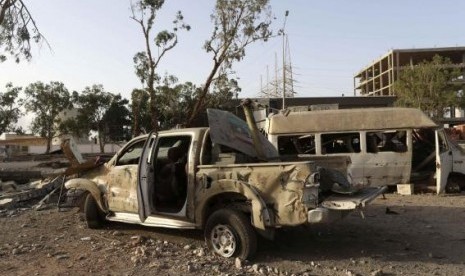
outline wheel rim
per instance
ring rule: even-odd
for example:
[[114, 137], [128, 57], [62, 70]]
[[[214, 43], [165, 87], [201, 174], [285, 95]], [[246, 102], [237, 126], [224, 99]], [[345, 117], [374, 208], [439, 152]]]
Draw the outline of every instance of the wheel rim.
[[211, 243], [215, 252], [220, 255], [224, 257], [229, 257], [233, 256], [237, 246], [236, 238], [234, 234], [230, 228], [226, 225], [216, 225], [212, 230], [210, 240], [211, 238]]

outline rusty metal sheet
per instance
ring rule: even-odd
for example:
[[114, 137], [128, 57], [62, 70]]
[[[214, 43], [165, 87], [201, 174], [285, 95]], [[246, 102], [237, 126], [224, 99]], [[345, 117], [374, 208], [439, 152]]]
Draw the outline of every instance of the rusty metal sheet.
[[[210, 135], [213, 142], [230, 147], [252, 157], [257, 157], [257, 153], [254, 147], [251, 133], [246, 123], [232, 113], [225, 111], [213, 109], [208, 109], [207, 111], [210, 130]], [[270, 159], [278, 157], [278, 153], [274, 146], [262, 135], [260, 133], [260, 139], [263, 151], [267, 158]]]

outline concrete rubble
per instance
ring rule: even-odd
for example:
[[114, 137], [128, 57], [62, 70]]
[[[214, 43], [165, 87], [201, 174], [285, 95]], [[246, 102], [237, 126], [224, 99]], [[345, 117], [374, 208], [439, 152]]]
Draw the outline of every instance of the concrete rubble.
[[43, 180], [35, 181], [27, 184], [21, 185], [17, 185], [12, 181], [1, 182], [0, 185], [2, 189], [0, 193], [0, 209], [7, 208], [13, 206], [18, 203], [46, 196], [46, 195], [60, 187], [63, 182], [63, 177], [59, 176], [52, 179], [48, 178]]
[[65, 180], [80, 172], [99, 166], [102, 162], [97, 162], [93, 159], [86, 160], [78, 150], [73, 139], [68, 139], [63, 141], [61, 147], [64, 155], [21, 156], [4, 163], [0, 167], [0, 209], [7, 209], [13, 207], [19, 203], [34, 199], [43, 198], [40, 202], [35, 205], [34, 209], [39, 210], [43, 208], [45, 203], [47, 203], [51, 195], [61, 189]]

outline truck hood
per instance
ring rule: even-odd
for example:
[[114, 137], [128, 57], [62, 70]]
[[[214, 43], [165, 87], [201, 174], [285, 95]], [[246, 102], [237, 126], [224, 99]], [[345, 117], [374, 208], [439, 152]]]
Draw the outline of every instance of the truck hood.
[[[229, 112], [215, 109], [207, 109], [208, 120], [210, 129], [210, 135], [212, 142], [232, 148], [252, 157], [258, 157], [249, 128], [246, 122]], [[259, 134], [261, 143], [260, 144], [266, 157], [268, 160], [276, 158], [279, 156], [277, 151], [271, 143], [261, 134]]]

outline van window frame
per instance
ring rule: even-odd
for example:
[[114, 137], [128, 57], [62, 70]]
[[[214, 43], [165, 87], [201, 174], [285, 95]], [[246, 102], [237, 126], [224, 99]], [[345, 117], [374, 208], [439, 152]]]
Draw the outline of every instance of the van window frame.
[[[319, 133], [319, 141], [318, 145], [321, 155], [335, 155], [340, 154], [344, 155], [351, 154], [358, 154], [363, 153], [363, 146], [361, 136], [362, 138], [362, 131], [348, 131], [346, 132], [329, 132]], [[329, 139], [333, 141], [336, 140], [337, 136], [347, 136], [352, 140], [350, 145], [346, 143], [338, 146], [345, 145], [346, 151], [328, 152], [328, 149], [324, 147], [326, 143], [327, 144], [332, 141], [324, 141], [324, 136], [333, 136], [336, 138]], [[354, 139], [358, 139], [358, 147], [354, 147]], [[356, 135], [359, 137], [349, 137], [352, 135]], [[337, 150], [336, 145], [333, 148], [333, 150]], [[340, 137], [343, 138], [345, 137]]]

